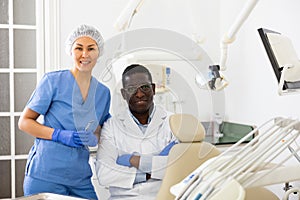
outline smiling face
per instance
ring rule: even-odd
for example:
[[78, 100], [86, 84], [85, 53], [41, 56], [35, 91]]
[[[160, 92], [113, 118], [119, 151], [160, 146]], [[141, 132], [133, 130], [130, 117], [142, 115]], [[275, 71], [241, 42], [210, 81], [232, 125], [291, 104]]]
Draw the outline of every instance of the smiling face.
[[137, 72], [139, 73], [135, 73], [128, 75], [126, 75], [124, 79], [124, 83], [123, 87], [121, 91], [123, 98], [127, 101], [129, 108], [131, 112], [135, 117], [139, 118], [139, 116], [149, 116], [151, 109], [153, 106], [153, 97], [155, 93], [155, 85], [151, 83], [151, 80], [148, 75], [149, 74]]
[[89, 37], [79, 37], [74, 43], [72, 47], [72, 55], [74, 62], [76, 70], [84, 72], [91, 72], [96, 63], [99, 56], [99, 52], [98, 47], [95, 41]]

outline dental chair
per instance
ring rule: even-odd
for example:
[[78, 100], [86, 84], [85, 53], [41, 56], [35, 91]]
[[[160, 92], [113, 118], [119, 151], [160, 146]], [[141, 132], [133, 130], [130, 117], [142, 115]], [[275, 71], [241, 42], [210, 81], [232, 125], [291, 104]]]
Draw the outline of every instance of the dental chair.
[[170, 192], [170, 187], [179, 182], [195, 169], [207, 160], [220, 154], [219, 150], [213, 145], [207, 142], [204, 142], [205, 134], [205, 130], [201, 123], [193, 115], [185, 114], [173, 114], [169, 120], [171, 129], [174, 134], [181, 143], [174, 145], [169, 154], [168, 159], [168, 163], [162, 183], [156, 199], [161, 200], [167, 200], [176, 198]]
[[[156, 198], [158, 200], [172, 200], [176, 197], [170, 192], [170, 188], [181, 181], [193, 171], [205, 162], [211, 158], [218, 156], [221, 152], [215, 146], [209, 143], [204, 141], [205, 137], [205, 130], [201, 123], [197, 118], [192, 115], [188, 114], [173, 114], [169, 120], [171, 129], [174, 134], [178, 139], [181, 142], [175, 145], [174, 145], [169, 154], [168, 158], [168, 162], [163, 180], [159, 191]], [[246, 196], [245, 200], [256, 200], [260, 199], [269, 200], [280, 200], [275, 194], [268, 190], [263, 187], [255, 187], [250, 189], [246, 189]]]

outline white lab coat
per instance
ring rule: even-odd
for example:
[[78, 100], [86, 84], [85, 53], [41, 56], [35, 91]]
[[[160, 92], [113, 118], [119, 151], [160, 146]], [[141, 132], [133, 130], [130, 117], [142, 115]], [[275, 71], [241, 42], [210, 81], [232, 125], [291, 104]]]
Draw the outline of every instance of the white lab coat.
[[[117, 115], [109, 119], [104, 125], [101, 132], [100, 144], [98, 147], [97, 155], [95, 164], [96, 166], [96, 172], [100, 185], [108, 186], [111, 194], [111, 199], [155, 199], [156, 195], [158, 191], [164, 174], [164, 170], [167, 163], [167, 156], [158, 156], [158, 154], [169, 142], [176, 140], [169, 127], [169, 117], [171, 113], [167, 112], [161, 106], [156, 106], [153, 117], [147, 128], [145, 133], [143, 133], [133, 119], [128, 109]], [[117, 155], [137, 153], [152, 157], [152, 164], [151, 179], [146, 182], [135, 184], [133, 184], [136, 176], [137, 169], [133, 167], [127, 167], [116, 164]]]

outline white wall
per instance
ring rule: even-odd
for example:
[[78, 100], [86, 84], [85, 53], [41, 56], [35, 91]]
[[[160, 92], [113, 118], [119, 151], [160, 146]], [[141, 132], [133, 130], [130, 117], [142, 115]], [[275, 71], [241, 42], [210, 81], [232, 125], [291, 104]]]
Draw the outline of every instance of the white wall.
[[[300, 18], [300, 0], [261, 0], [257, 4], [249, 18], [242, 27], [235, 42], [229, 46], [227, 69], [224, 74], [229, 81], [229, 85], [225, 90], [225, 112], [226, 120], [258, 125], [275, 116], [284, 116], [298, 118], [300, 117], [300, 111], [298, 104], [300, 101], [300, 94], [289, 95], [285, 96], [279, 96], [277, 92], [277, 82], [270, 63], [259, 36], [257, 29], [262, 27], [274, 30], [282, 33], [291, 38], [298, 53], [300, 56], [300, 28], [297, 23]], [[245, 0], [211, 0], [207, 1], [201, 0], [190, 0], [186, 1], [178, 0], [146, 0], [140, 11], [134, 18], [130, 29], [146, 27], [164, 28], [173, 30], [192, 38], [195, 31], [203, 42], [200, 44], [214, 62], [218, 62], [220, 52], [219, 47], [219, 41], [229, 28], [247, 1]], [[63, 42], [70, 30], [79, 24], [84, 23], [92, 24], [98, 27], [106, 40], [112, 37], [118, 33], [112, 26], [120, 13], [130, 0], [64, 0], [60, 1], [61, 7], [61, 47], [63, 50]], [[62, 50], [61, 61], [62, 67], [70, 67], [71, 60]]]
[[[250, 16], [238, 33], [236, 41], [229, 46], [229, 55], [227, 65], [228, 69], [224, 73], [230, 84], [225, 90], [226, 100], [226, 119], [248, 123], [259, 124], [274, 116], [285, 116], [300, 117], [300, 110], [296, 109], [300, 96], [298, 95], [279, 96], [277, 93], [277, 83], [270, 64], [259, 37], [257, 29], [263, 27], [276, 30], [290, 37], [295, 45], [296, 50], [300, 51], [300, 41], [298, 37], [300, 30], [296, 25], [300, 15], [298, 8], [300, 8], [300, 2], [297, 0], [261, 0], [257, 4]], [[218, 62], [220, 52], [219, 47], [219, 41], [233, 23], [234, 19], [239, 13], [246, 1], [230, 0], [222, 1], [216, 0], [212, 1], [196, 0], [183, 1], [177, 0], [146, 0], [142, 7], [133, 20], [130, 29], [146, 27], [164, 28], [176, 31], [189, 37], [193, 38], [193, 33], [197, 33], [200, 39], [204, 41], [201, 45], [213, 61]], [[92, 24], [98, 27], [102, 32], [104, 38], [108, 39], [119, 33], [112, 27], [123, 8], [127, 5], [128, 0], [87, 0], [83, 2], [78, 0], [62, 0], [61, 3], [61, 48], [63, 49], [63, 42], [70, 30], [79, 24], [84, 23]], [[69, 67], [71, 63], [71, 58], [65, 55], [64, 51], [62, 51], [61, 59], [62, 67]]]
[[[195, 32], [199, 37], [199, 39], [205, 41], [203, 45], [206, 49], [212, 52], [218, 47], [219, 27], [219, 0], [209, 1], [204, 4], [200, 1], [196, 0], [190, 0], [186, 1], [178, 0], [146, 0], [140, 10], [133, 19], [130, 29], [150, 27], [169, 29], [185, 35], [192, 38]], [[62, 11], [61, 12], [61, 47], [63, 50], [63, 43], [71, 29], [82, 23], [86, 23], [94, 25], [98, 27], [102, 33], [105, 40], [107, 40], [118, 33], [113, 26], [118, 17], [129, 1], [130, 0], [87, 0], [83, 2], [79, 0], [64, 0], [60, 2]], [[71, 63], [69, 58], [62, 51], [62, 57], [61, 59], [62, 65], [68, 65]], [[210, 55], [213, 59], [218, 58], [217, 53]]]

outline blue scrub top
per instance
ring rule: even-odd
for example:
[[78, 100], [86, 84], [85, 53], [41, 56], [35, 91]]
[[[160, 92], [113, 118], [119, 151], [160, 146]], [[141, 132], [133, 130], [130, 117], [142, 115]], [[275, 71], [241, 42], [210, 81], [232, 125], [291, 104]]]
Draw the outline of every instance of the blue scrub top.
[[[44, 125], [54, 128], [77, 131], [84, 130], [88, 123], [93, 122], [88, 129], [94, 132], [98, 125], [102, 125], [110, 116], [109, 110], [110, 106], [110, 92], [108, 88], [92, 77], [89, 90], [88, 95], [84, 102], [78, 85], [72, 73], [68, 70], [59, 70], [61, 71], [50, 72], [45, 74], [39, 83], [28, 102], [27, 107], [44, 116]], [[67, 146], [57, 142], [37, 138], [33, 146], [30, 151], [26, 167], [26, 174], [33, 177], [56, 183], [64, 183], [71, 186], [88, 184], [92, 175], [91, 169], [89, 163], [89, 151], [84, 147], [76, 148]]]

